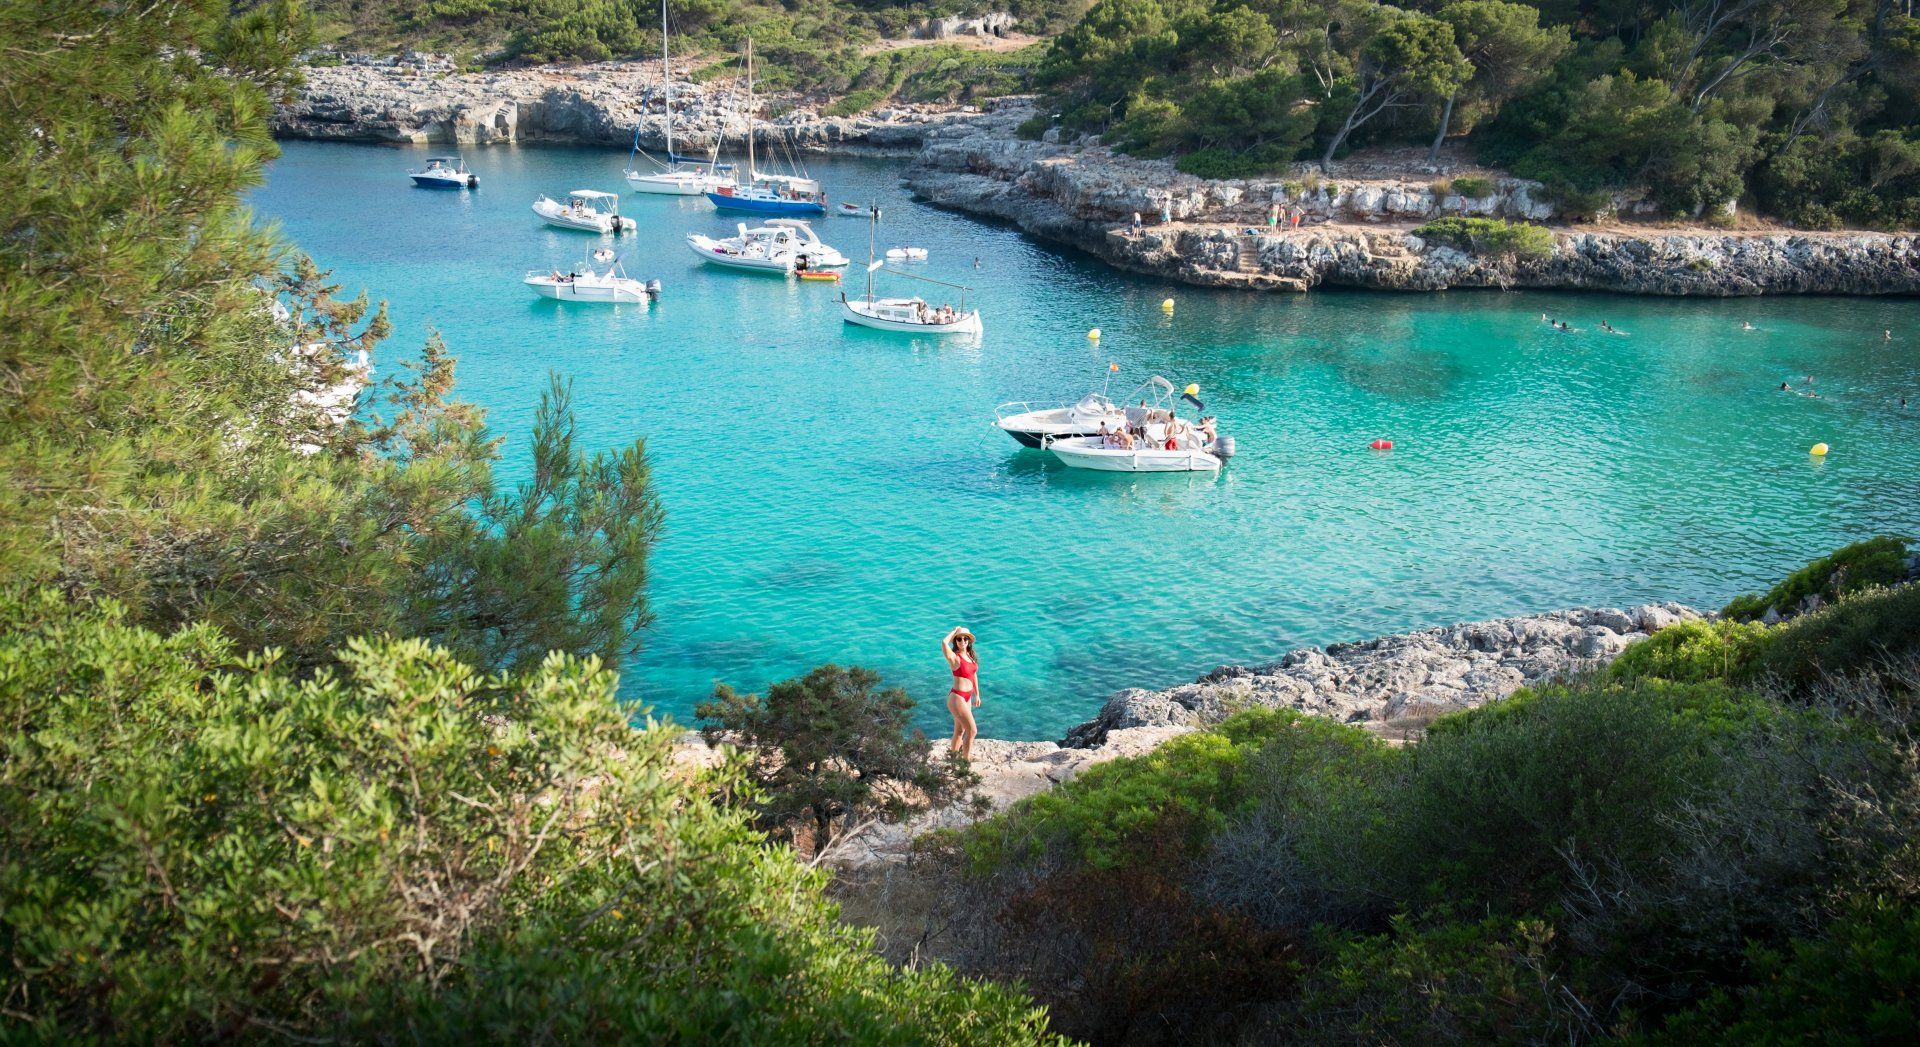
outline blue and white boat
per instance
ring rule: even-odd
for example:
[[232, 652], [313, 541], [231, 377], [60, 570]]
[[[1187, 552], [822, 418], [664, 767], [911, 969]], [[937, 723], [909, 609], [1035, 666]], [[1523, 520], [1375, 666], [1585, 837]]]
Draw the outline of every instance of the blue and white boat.
[[706, 192], [707, 197], [718, 209], [782, 216], [813, 216], [826, 214], [826, 196], [819, 182], [802, 174], [782, 175], [759, 172], [755, 163], [753, 119], [755, 108], [752, 83], [752, 43], [749, 37], [746, 46], [746, 135], [748, 183], [744, 186], [720, 185]]
[[478, 177], [469, 171], [460, 156], [429, 158], [424, 169], [408, 172], [411, 178], [418, 187], [456, 189], [477, 188]]

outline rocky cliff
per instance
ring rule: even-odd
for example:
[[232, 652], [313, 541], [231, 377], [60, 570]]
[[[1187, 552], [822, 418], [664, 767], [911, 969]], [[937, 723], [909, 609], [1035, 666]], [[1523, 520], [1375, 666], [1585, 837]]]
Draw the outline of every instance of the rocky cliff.
[[[300, 95], [275, 113], [271, 126], [277, 136], [288, 138], [406, 143], [484, 144], [544, 141], [628, 146], [639, 128], [641, 146], [657, 150], [664, 146], [668, 98], [657, 64], [622, 62], [575, 67], [472, 73], [430, 72], [415, 64], [348, 64], [308, 68]], [[912, 154], [920, 147], [929, 128], [975, 116], [973, 110], [923, 106], [888, 107], [854, 117], [825, 117], [816, 109], [785, 98], [763, 99], [756, 137], [765, 146], [810, 149], [853, 147]], [[736, 147], [747, 126], [741, 96], [730, 88], [688, 83], [682, 71], [671, 89], [676, 152], [705, 150], [723, 135]]]
[[[1421, 238], [1414, 230], [1428, 219], [1452, 215], [1549, 221], [1554, 211], [1536, 182], [1491, 177], [1482, 195], [1470, 198], [1442, 184], [1390, 178], [1324, 179], [1310, 173], [1278, 180], [1204, 180], [1180, 173], [1170, 163], [1117, 156], [1100, 146], [1021, 140], [1014, 131], [1033, 110], [1012, 104], [979, 117], [928, 128], [924, 148], [906, 175], [909, 186], [937, 205], [1011, 221], [1035, 236], [1081, 248], [1118, 266], [1198, 285], [1302, 291], [1320, 285], [1423, 291], [1462, 287], [1581, 289], [1644, 294], [1720, 296], [1779, 293], [1920, 294], [1920, 237], [1860, 232], [1822, 233], [1555, 227], [1553, 252], [1539, 259], [1474, 255]], [[1136, 213], [1147, 223], [1138, 236], [1127, 231]], [[1276, 227], [1267, 223], [1276, 208], [1283, 217]]]

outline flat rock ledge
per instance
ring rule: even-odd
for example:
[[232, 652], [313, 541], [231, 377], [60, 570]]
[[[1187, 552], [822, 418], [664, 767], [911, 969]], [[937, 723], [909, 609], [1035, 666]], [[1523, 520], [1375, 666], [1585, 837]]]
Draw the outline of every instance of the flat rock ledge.
[[[1664, 295], [1723, 296], [1792, 293], [1869, 295], [1920, 294], [1920, 236], [1866, 232], [1775, 232], [1555, 227], [1552, 255], [1532, 260], [1471, 255], [1415, 235], [1417, 225], [1449, 214], [1548, 222], [1555, 215], [1538, 182], [1491, 177], [1486, 195], [1468, 199], [1435, 180], [1299, 176], [1267, 179], [1207, 180], [1180, 173], [1170, 162], [1118, 156], [1103, 146], [1020, 139], [1015, 129], [1035, 113], [1027, 101], [1008, 100], [992, 111], [931, 127], [905, 181], [920, 197], [939, 206], [1009, 221], [1035, 237], [1079, 248], [1122, 268], [1194, 285], [1297, 292], [1324, 285], [1408, 291], [1460, 288], [1554, 288]], [[1303, 216], [1300, 225], [1267, 226], [1268, 211], [1275, 205]], [[1140, 235], [1127, 235], [1135, 213], [1147, 223]]]
[[957, 803], [899, 823], [879, 823], [836, 845], [826, 862], [848, 871], [896, 866], [905, 861], [916, 837], [936, 829], [962, 827], [1026, 797], [1048, 790], [1095, 764], [1148, 752], [1166, 741], [1203, 728], [1251, 706], [1283, 708], [1360, 725], [1392, 739], [1408, 737], [1440, 714], [1475, 707], [1509, 696], [1522, 686], [1604, 665], [1629, 644], [1669, 624], [1703, 617], [1698, 611], [1674, 602], [1625, 608], [1587, 608], [1461, 624], [1359, 642], [1295, 650], [1269, 665], [1221, 667], [1188, 684], [1160, 691], [1129, 689], [1112, 694], [1095, 717], [1071, 729], [1061, 742], [976, 740], [973, 765], [987, 809]]
[[[656, 151], [664, 149], [668, 99], [657, 63], [612, 62], [589, 65], [475, 73], [429, 72], [410, 65], [348, 65], [308, 67], [300, 93], [272, 115], [271, 130], [280, 138], [418, 144], [484, 145], [524, 142], [578, 143], [630, 147], [638, 127], [641, 146]], [[763, 99], [755, 139], [770, 148], [825, 149], [829, 146], [914, 156], [929, 128], [978, 115], [972, 107], [900, 105], [850, 117], [827, 117], [799, 100], [776, 96]], [[722, 136], [735, 147], [747, 128], [741, 95], [727, 86], [688, 83], [682, 71], [671, 91], [675, 152], [701, 154]]]

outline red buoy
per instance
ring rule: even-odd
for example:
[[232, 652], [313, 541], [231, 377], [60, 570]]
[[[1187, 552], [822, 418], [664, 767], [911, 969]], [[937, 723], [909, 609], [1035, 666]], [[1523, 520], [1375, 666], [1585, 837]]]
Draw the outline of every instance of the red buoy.
[[1392, 440], [1384, 439], [1376, 439], [1369, 444], [1369, 447], [1374, 450], [1390, 450], [1394, 447]]

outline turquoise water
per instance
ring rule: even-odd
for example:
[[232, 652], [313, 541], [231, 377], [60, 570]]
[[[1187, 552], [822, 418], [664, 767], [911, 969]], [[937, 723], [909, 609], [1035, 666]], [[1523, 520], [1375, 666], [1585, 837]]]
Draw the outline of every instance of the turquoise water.
[[[538, 192], [624, 188], [618, 151], [506, 147], [467, 154], [483, 185], [475, 194], [413, 190], [403, 175], [427, 150], [289, 142], [254, 203], [343, 282], [389, 299], [396, 327], [385, 368], [437, 328], [460, 358], [459, 389], [507, 440], [506, 480], [524, 471], [524, 437], [550, 370], [573, 378], [582, 440], [606, 448], [645, 436], [669, 517], [651, 592], [657, 623], [623, 678], [623, 695], [685, 720], [718, 679], [749, 690], [826, 661], [871, 665], [921, 699], [925, 724], [943, 732], [946, 673], [936, 642], [950, 625], [966, 622], [980, 635], [985, 735], [1055, 737], [1118, 687], [1173, 685], [1223, 663], [1265, 661], [1288, 649], [1449, 622], [1578, 605], [1672, 599], [1715, 606], [1838, 544], [1878, 532], [1920, 533], [1920, 302], [1807, 299], [1688, 301], [1563, 294], [1259, 295], [1204, 291], [1118, 273], [998, 227], [909, 202], [892, 163], [844, 159], [814, 164], [833, 198], [883, 204], [882, 243], [929, 247], [926, 275], [975, 284], [987, 327], [983, 340], [942, 345], [842, 327], [831, 287], [702, 268], [682, 244], [685, 233], [733, 228], [702, 201], [626, 196], [641, 233], [621, 241], [632, 276], [661, 278], [666, 294], [653, 308], [564, 306], [534, 299], [518, 282], [525, 269], [565, 266], [599, 238], [541, 227], [528, 208]], [[1073, 399], [1102, 378], [1118, 362], [1117, 394], [1155, 373], [1195, 384], [1241, 453], [1221, 474], [1141, 477], [1073, 472], [987, 426], [1001, 401]], [[834, 215], [818, 223], [824, 239], [864, 260], [866, 221]], [[1777, 391], [1813, 374], [1820, 400]], [[1588, 330], [1557, 334], [1539, 320], [1543, 311]], [[1390, 454], [1366, 449], [1376, 435], [1396, 441]], [[1824, 462], [1807, 454], [1816, 440], [1833, 446]], [[1602, 318], [1631, 335], [1599, 333]]]

